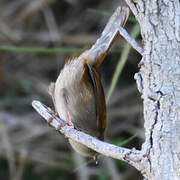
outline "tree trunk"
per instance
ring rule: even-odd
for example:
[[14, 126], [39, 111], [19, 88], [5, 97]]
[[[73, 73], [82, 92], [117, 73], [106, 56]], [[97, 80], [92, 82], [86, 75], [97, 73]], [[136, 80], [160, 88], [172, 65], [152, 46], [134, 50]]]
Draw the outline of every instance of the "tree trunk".
[[144, 44], [144, 53], [143, 58], [140, 64], [140, 71], [135, 76], [139, 90], [142, 94], [142, 97], [144, 101], [144, 107], [145, 133], [146, 139], [141, 150], [149, 157], [149, 170], [146, 169], [146, 175], [148, 179], [159, 180], [176, 180], [180, 179], [180, 5], [179, 0], [137, 0], [136, 3], [128, 0], [127, 1], [140, 24], [142, 37]]

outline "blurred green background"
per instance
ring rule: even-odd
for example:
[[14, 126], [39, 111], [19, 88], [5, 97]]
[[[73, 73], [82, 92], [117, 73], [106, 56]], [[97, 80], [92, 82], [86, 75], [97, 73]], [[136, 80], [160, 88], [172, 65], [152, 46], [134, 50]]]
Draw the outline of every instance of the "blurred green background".
[[[137, 170], [121, 161], [101, 156], [97, 166], [92, 160], [83, 157], [74, 152], [64, 137], [48, 126], [46, 122], [37, 114], [31, 106], [31, 102], [36, 99], [53, 108], [52, 100], [48, 93], [48, 86], [50, 82], [55, 81], [64, 63], [64, 60], [78, 54], [93, 44], [99, 36], [113, 11], [120, 5], [125, 5], [125, 1], [91, 0], [82, 1], [78, 0], [2, 0], [0, 3], [0, 180], [61, 180], [72, 179], [85, 180], [89, 179], [106, 180], [120, 180], [143, 179]], [[107, 56], [101, 68], [101, 76], [107, 99], [108, 121], [105, 137], [105, 141], [124, 147], [140, 149], [144, 139], [143, 122], [143, 112], [141, 96], [137, 89], [134, 78], [134, 74], [138, 71], [138, 63], [141, 59], [141, 56], [129, 46], [123, 38], [119, 36], [116, 41], [111, 51]], [[131, 14], [125, 28], [141, 45], [141, 40], [138, 23]]]

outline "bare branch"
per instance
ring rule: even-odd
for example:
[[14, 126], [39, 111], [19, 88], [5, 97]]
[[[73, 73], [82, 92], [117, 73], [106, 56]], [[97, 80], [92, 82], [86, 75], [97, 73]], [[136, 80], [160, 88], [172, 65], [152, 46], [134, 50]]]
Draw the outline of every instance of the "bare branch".
[[116, 146], [112, 144], [101, 141], [89, 135], [79, 131], [70, 126], [66, 125], [59, 130], [58, 129], [58, 127], [65, 123], [65, 121], [57, 117], [53, 111], [49, 108], [41, 103], [41, 102], [33, 100], [32, 105], [33, 107], [48, 123], [49, 119], [52, 119], [50, 125], [55, 128], [55, 129], [65, 135], [65, 137], [70, 138], [98, 152], [106, 156], [110, 157], [124, 161], [133, 166], [142, 172], [146, 165], [148, 160], [147, 156], [142, 154], [141, 151], [134, 149], [136, 148], [130, 149]]
[[17, 22], [20, 22], [33, 15], [37, 12], [42, 9], [49, 4], [54, 2], [54, 0], [36, 0], [29, 2], [27, 5], [20, 13], [17, 17], [16, 20], [17, 18]]

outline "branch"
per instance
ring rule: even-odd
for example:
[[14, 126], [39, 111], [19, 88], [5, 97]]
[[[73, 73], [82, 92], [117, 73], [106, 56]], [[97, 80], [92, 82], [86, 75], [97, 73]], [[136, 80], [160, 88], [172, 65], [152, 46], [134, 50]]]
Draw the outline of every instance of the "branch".
[[96, 138], [84, 133], [77, 130], [70, 126], [66, 125], [59, 130], [58, 129], [58, 127], [65, 123], [65, 121], [57, 117], [53, 111], [49, 108], [41, 103], [41, 102], [33, 100], [32, 105], [33, 107], [48, 123], [49, 119], [52, 119], [50, 125], [55, 128], [55, 129], [65, 135], [65, 137], [70, 138], [78, 142], [83, 144], [99, 153], [100, 153], [106, 156], [121, 160], [133, 166], [137, 169], [141, 171], [143, 171], [143, 170], [147, 164], [148, 159], [147, 156], [143, 155], [141, 151], [134, 149], [136, 148], [130, 149], [120, 147], [101, 141]]

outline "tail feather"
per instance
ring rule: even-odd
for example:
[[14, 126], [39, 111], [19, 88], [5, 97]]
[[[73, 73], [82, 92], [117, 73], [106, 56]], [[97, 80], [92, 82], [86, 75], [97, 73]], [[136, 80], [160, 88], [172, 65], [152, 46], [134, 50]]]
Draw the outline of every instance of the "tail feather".
[[125, 7], [118, 7], [111, 17], [110, 18], [102, 33], [100, 37], [92, 47], [88, 50], [87, 55], [88, 59], [88, 63], [97, 67], [98, 68], [101, 64], [112, 45], [114, 41], [119, 33], [118, 31], [119, 27], [121, 27], [125, 25], [129, 16], [129, 8]]

